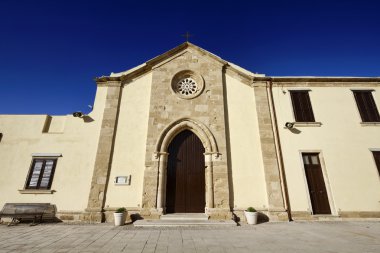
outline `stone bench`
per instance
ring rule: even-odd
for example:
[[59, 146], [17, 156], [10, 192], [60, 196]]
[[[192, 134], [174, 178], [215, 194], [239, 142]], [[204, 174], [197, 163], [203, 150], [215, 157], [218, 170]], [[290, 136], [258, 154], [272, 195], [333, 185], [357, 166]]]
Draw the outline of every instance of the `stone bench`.
[[7, 226], [18, 224], [21, 220], [34, 220], [30, 225], [36, 225], [41, 222], [42, 222], [43, 218], [47, 218], [51, 219], [55, 217], [55, 213], [56, 209], [55, 206], [48, 203], [6, 203], [0, 213], [0, 219], [4, 217], [11, 218], [13, 219]]

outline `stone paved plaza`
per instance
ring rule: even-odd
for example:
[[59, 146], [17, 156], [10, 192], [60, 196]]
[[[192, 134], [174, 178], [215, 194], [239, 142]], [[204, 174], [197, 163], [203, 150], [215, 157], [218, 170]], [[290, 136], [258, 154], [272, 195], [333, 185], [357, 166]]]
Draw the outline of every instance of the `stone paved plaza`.
[[370, 222], [316, 222], [266, 223], [253, 226], [245, 225], [234, 227], [195, 227], [173, 228], [136, 228], [131, 225], [120, 227], [115, 227], [109, 224], [85, 225], [45, 224], [35, 226], [24, 224], [9, 227], [0, 224], [0, 253], [7, 252], [140, 252], [215, 252], [219, 253], [224, 252], [315, 252], [380, 252], [380, 221]]

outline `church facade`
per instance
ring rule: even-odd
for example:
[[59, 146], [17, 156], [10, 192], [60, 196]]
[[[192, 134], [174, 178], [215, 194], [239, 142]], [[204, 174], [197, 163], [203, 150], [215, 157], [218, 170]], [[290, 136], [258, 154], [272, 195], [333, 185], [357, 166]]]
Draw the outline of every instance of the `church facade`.
[[369, 218], [380, 219], [380, 118], [378, 110], [380, 103], [380, 78], [346, 77], [270, 77], [250, 72], [190, 43], [186, 42], [171, 50], [130, 70], [96, 78], [97, 90], [93, 111], [87, 115], [79, 114], [63, 116], [37, 115], [0, 115], [0, 205], [7, 203], [50, 203], [56, 205], [58, 218], [64, 221], [102, 222], [113, 220], [112, 211], [125, 206], [130, 214], [137, 214], [148, 219], [157, 219], [162, 215], [170, 213], [205, 213], [212, 219], [244, 218], [243, 211], [251, 205], [272, 221]]

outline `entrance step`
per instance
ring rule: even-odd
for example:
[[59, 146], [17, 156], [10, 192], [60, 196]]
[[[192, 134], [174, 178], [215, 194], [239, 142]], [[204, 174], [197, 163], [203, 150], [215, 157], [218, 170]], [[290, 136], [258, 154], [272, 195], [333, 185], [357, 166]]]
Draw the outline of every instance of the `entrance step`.
[[138, 220], [134, 222], [134, 226], [137, 227], [181, 227], [200, 226], [237, 226], [237, 225], [234, 221], [230, 220], [164, 220], [160, 219], [162, 220]]
[[203, 213], [176, 213], [172, 214], [161, 215], [159, 220], [176, 221], [186, 221], [190, 220], [195, 221], [207, 221], [209, 217], [209, 216]]
[[134, 226], [139, 227], [174, 227], [203, 226], [235, 226], [237, 225], [234, 221], [230, 220], [209, 220], [209, 216], [203, 213], [176, 213], [172, 214], [161, 215], [159, 220], [138, 220], [134, 222]]

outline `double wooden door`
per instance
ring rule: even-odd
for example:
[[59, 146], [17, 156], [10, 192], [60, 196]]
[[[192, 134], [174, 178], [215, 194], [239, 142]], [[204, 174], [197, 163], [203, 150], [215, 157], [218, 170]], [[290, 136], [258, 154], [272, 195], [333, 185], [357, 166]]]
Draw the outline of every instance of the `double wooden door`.
[[313, 210], [313, 214], [331, 214], [331, 211], [327, 192], [321, 167], [318, 153], [302, 153], [307, 182], [309, 190], [310, 198]]
[[188, 130], [185, 130], [178, 134], [172, 141], [168, 148], [169, 157], [168, 162], [167, 178], [166, 197], [166, 213], [203, 213], [205, 210], [205, 168], [204, 153], [205, 151], [201, 141], [199, 139], [194, 133]]

